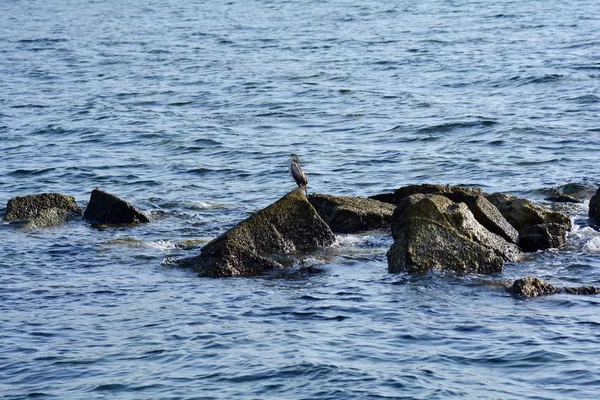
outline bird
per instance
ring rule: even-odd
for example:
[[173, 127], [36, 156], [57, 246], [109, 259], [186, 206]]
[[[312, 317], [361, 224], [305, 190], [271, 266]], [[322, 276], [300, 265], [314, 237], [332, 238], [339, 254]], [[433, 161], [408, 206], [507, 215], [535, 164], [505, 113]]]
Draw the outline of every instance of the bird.
[[287, 162], [289, 171], [291, 175], [300, 189], [304, 190], [305, 194], [308, 195], [307, 188], [308, 180], [304, 172], [299, 165], [300, 157], [296, 154], [290, 154]]

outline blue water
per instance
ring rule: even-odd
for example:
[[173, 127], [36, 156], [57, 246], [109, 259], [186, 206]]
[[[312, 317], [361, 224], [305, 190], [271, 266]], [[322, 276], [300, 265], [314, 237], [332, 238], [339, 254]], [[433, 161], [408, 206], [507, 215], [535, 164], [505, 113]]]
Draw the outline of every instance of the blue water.
[[558, 286], [600, 285], [600, 233], [587, 226], [587, 204], [564, 207], [576, 226], [563, 249], [536, 253], [497, 276], [388, 275], [385, 253], [393, 241], [386, 232], [339, 236], [336, 246], [298, 260], [298, 266], [316, 265], [322, 273], [233, 279], [205, 279], [175, 267], [171, 260], [198, 254], [201, 246], [256, 210], [266, 206], [296, 187], [286, 171], [286, 154], [300, 153], [311, 192], [367, 196], [412, 183], [462, 184], [517, 194], [540, 202], [552, 190], [574, 182], [593, 192], [600, 186], [600, 20], [597, 1], [376, 1], [233, 1], [3, 0], [0, 18], [0, 215], [11, 196], [54, 191], [73, 195], [84, 206], [94, 186], [116, 194], [150, 213], [156, 221], [142, 226], [97, 230], [78, 220], [57, 228], [27, 230], [5, 223], [0, 225], [0, 399], [89, 399], [373, 399], [392, 398], [597, 399], [600, 386], [600, 297], [559, 295], [522, 301], [504, 293], [501, 283], [534, 274]]

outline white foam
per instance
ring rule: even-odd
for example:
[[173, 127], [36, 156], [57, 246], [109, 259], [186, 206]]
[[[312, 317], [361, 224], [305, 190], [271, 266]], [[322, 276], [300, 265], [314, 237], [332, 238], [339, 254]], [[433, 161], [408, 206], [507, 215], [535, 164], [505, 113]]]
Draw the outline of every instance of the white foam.
[[585, 243], [583, 247], [583, 250], [585, 253], [596, 254], [600, 253], [600, 237], [595, 237]]
[[150, 242], [146, 243], [146, 246], [151, 248], [160, 250], [166, 252], [170, 250], [174, 250], [179, 249], [179, 245], [176, 243], [168, 241], [162, 240], [157, 240], [159, 241]]
[[595, 230], [590, 227], [585, 227], [581, 228], [575, 225], [575, 229], [568, 235], [569, 239], [576, 247], [580, 247], [582, 252], [590, 254], [596, 254], [600, 253], [600, 232]]

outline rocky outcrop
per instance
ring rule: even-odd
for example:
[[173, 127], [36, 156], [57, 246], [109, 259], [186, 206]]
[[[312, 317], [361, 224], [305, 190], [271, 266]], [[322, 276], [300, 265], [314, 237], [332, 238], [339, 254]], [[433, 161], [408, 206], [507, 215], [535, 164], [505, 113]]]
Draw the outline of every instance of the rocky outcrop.
[[592, 295], [599, 294], [600, 290], [594, 286], [570, 287], [560, 288], [547, 283], [536, 277], [528, 277], [515, 280], [512, 285], [506, 288], [507, 291], [517, 296], [524, 297], [535, 297], [543, 295], [554, 294], [564, 292], [568, 294], [581, 295]]
[[84, 214], [84, 219], [96, 224], [133, 224], [149, 222], [149, 217], [132, 205], [116, 196], [96, 188], [92, 191], [89, 203]]
[[246, 276], [258, 274], [280, 265], [268, 256], [278, 254], [306, 253], [333, 244], [335, 237], [332, 231], [319, 215], [301, 190], [297, 189], [291, 192], [276, 202], [258, 212], [240, 223], [203, 247], [199, 256], [182, 261], [182, 265], [194, 268], [201, 276], [216, 277]]
[[486, 195], [487, 199], [495, 206], [511, 225], [517, 229], [519, 233], [519, 246], [525, 251], [531, 252], [551, 248], [561, 247], [566, 242], [566, 233], [572, 229], [572, 223], [568, 216], [564, 214], [547, 210], [534, 204], [529, 200], [506, 194], [500, 193]]
[[592, 197], [589, 204], [589, 215], [590, 221], [594, 224], [598, 226], [600, 226], [600, 188], [599, 188], [597, 193], [593, 196]]
[[398, 206], [393, 215], [392, 234], [395, 241], [387, 254], [389, 272], [407, 271], [412, 272], [433, 269], [447, 269], [460, 272], [469, 272], [488, 273], [502, 271], [504, 261], [513, 261], [519, 252], [519, 248], [501, 237], [489, 231], [477, 221], [465, 203], [455, 203], [446, 197], [435, 194], [415, 194], [404, 199]]
[[329, 226], [333, 232], [344, 233], [352, 233], [383, 228], [388, 228], [391, 224], [392, 216], [395, 206], [391, 204], [371, 199], [357, 197], [337, 196], [318, 194], [312, 194], [308, 198], [311, 203], [318, 213]]
[[583, 201], [574, 197], [566, 195], [556, 195], [558, 196], [553, 196], [547, 197], [544, 199], [551, 202], [560, 203], [574, 203], [578, 204], [583, 203]]
[[554, 286], [548, 283], [544, 282], [540, 279], [536, 277], [528, 277], [515, 280], [511, 286], [507, 288], [507, 291], [517, 296], [526, 297], [535, 297], [548, 294], [560, 293], [561, 289]]
[[81, 209], [77, 204], [72, 196], [69, 196], [58, 193], [43, 193], [16, 197], [8, 201], [7, 206], [7, 211], [4, 220], [11, 221], [26, 221], [26, 227], [33, 228], [55, 226], [63, 224], [68, 219], [70, 215], [81, 215]]

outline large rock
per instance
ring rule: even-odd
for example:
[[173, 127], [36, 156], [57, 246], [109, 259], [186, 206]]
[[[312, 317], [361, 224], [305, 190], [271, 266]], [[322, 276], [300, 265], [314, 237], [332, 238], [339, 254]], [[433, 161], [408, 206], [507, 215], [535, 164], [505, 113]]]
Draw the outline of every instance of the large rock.
[[74, 197], [65, 195], [58, 193], [43, 193], [24, 196], [20, 196], [10, 199], [7, 204], [7, 210], [4, 219], [8, 221], [25, 220], [31, 219], [39, 215], [42, 211], [50, 209], [58, 209], [78, 214], [81, 214], [81, 209], [75, 201]]
[[314, 194], [309, 196], [309, 200], [318, 213], [329, 226], [333, 232], [346, 233], [351, 233], [382, 228], [388, 228], [391, 224], [392, 216], [395, 206], [391, 204], [371, 199], [356, 197], [336, 196], [320, 194]]
[[591, 199], [589, 205], [589, 217], [592, 223], [598, 226], [600, 226], [600, 187], [597, 192]]
[[279, 265], [268, 256], [276, 254], [306, 253], [334, 243], [335, 236], [331, 230], [308, 201], [302, 190], [298, 189], [289, 193], [281, 199], [243, 221], [203, 247], [199, 256], [184, 261], [183, 265], [190, 266], [196, 269], [201, 276], [216, 277], [245, 276], [259, 274], [269, 269]]
[[17, 197], [10, 200], [7, 205], [7, 212], [4, 219], [8, 221], [26, 221], [25, 228], [37, 228], [55, 226], [63, 224], [72, 216], [77, 215], [81, 215], [81, 209], [77, 204], [72, 196], [69, 196], [58, 193], [44, 193]]
[[423, 184], [419, 185], [411, 185], [399, 188], [392, 194], [383, 194], [372, 196], [370, 198], [392, 203], [396, 204], [400, 204], [404, 198], [417, 194], [436, 194], [445, 196], [457, 203], [464, 202], [469, 208], [474, 215], [478, 222], [494, 233], [501, 236], [508, 241], [517, 244], [518, 242], [518, 232], [502, 215], [493, 204], [490, 203], [483, 195], [481, 189], [446, 185], [432, 184]]
[[89, 203], [84, 214], [85, 219], [94, 223], [105, 224], [134, 224], [148, 222], [150, 221], [149, 217], [132, 205], [116, 196], [96, 188], [92, 191]]
[[487, 199], [495, 206], [511, 225], [517, 229], [519, 233], [519, 244], [524, 251], [532, 251], [542, 250], [550, 248], [559, 247], [566, 241], [566, 233], [572, 229], [572, 224], [570, 218], [566, 215], [559, 212], [554, 212], [543, 208], [534, 204], [529, 200], [506, 194], [500, 193], [486, 195]]
[[390, 272], [407, 271], [411, 272], [432, 269], [446, 269], [462, 272], [488, 273], [502, 271], [504, 261], [513, 261], [519, 252], [518, 248], [501, 237], [489, 231], [478, 222], [465, 203], [455, 203], [445, 196], [417, 194], [405, 198], [398, 206], [393, 215], [392, 234], [395, 240], [388, 253], [388, 268]]

